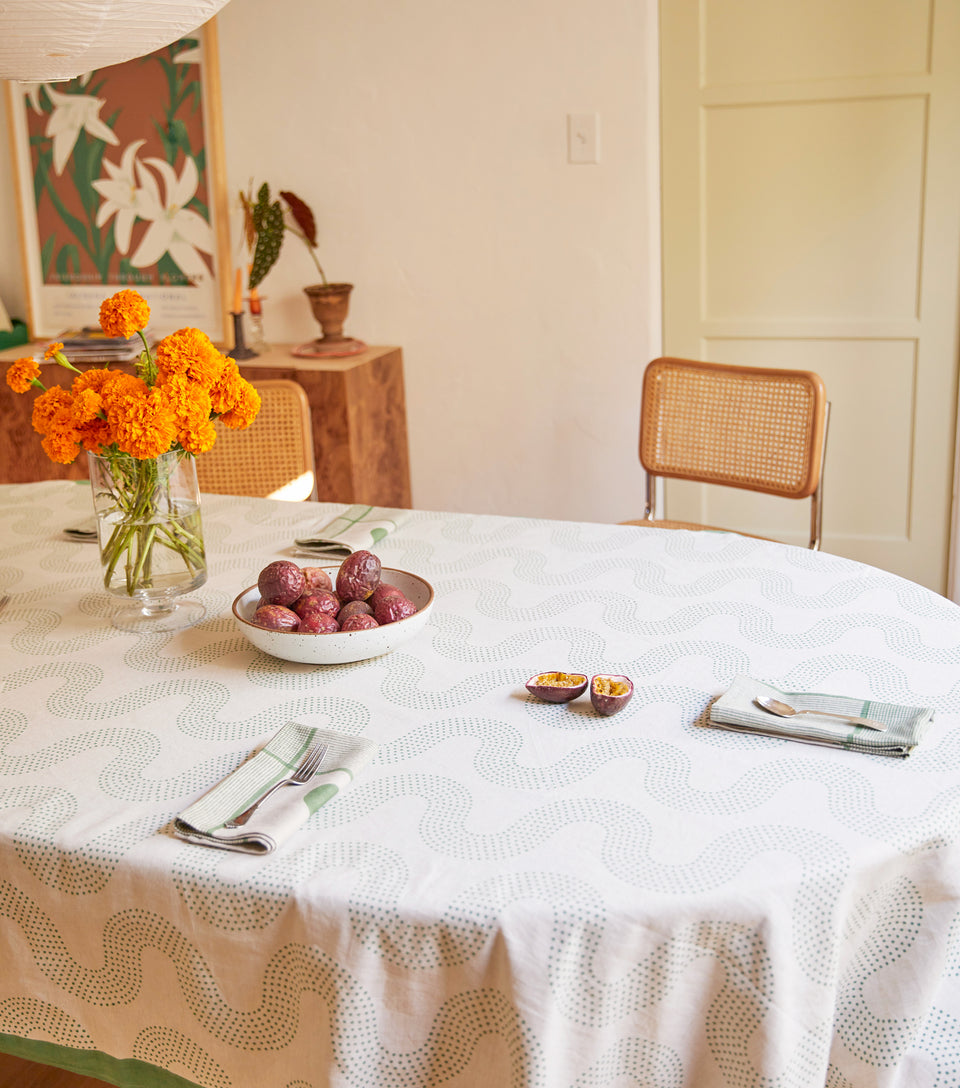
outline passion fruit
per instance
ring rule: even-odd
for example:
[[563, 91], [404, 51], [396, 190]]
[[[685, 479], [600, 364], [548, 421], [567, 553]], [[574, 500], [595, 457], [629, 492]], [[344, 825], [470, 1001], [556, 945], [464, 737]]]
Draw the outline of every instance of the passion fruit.
[[289, 606], [303, 594], [305, 587], [305, 579], [301, 568], [296, 564], [287, 560], [278, 560], [269, 564], [260, 571], [258, 578], [258, 587], [262, 598], [267, 604]]
[[373, 615], [362, 613], [354, 613], [346, 618], [340, 625], [340, 630], [345, 632], [372, 629], [380, 626]]
[[369, 601], [363, 601], [353, 600], [342, 605], [337, 614], [337, 619], [342, 625], [344, 621], [352, 616], [360, 614], [372, 616], [374, 610]]
[[373, 614], [378, 624], [383, 625], [399, 621], [415, 614], [418, 610], [415, 604], [404, 596], [390, 595], [381, 599]]
[[335, 617], [331, 614], [319, 611], [307, 612], [300, 622], [299, 633], [312, 634], [319, 634], [334, 633], [340, 630], [340, 626]]
[[335, 617], [341, 608], [339, 598], [331, 592], [323, 590], [317, 590], [307, 592], [290, 605], [291, 610], [297, 613], [302, 619], [312, 612], [322, 612]]
[[374, 611], [383, 599], [390, 596], [401, 597], [405, 596], [403, 592], [396, 586], [381, 581], [376, 588], [367, 601]]
[[543, 673], [530, 677], [525, 686], [529, 692], [541, 700], [554, 703], [561, 703], [570, 701], [576, 698], [586, 690], [588, 679], [585, 674], [569, 673], [556, 671]]
[[381, 574], [381, 561], [377, 556], [366, 550], [358, 550], [343, 561], [337, 574], [335, 590], [342, 602], [353, 600], [366, 600], [373, 594], [380, 582]]
[[290, 609], [284, 606], [275, 604], [267, 604], [259, 606], [253, 616], [251, 622], [257, 626], [270, 630], [287, 631], [299, 631], [301, 623], [300, 617]]
[[634, 689], [633, 682], [627, 677], [622, 675], [598, 674], [592, 677], [590, 688], [590, 694], [591, 702], [596, 712], [602, 716], [609, 716], [617, 713], [624, 708], [631, 699]]
[[318, 590], [333, 591], [333, 583], [327, 570], [320, 567], [303, 567], [302, 571], [305, 581], [305, 592], [309, 592]]

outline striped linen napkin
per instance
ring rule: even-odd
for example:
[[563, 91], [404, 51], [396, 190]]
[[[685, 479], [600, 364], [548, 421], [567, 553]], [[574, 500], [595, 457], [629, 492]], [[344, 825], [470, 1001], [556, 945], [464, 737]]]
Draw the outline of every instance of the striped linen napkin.
[[[174, 835], [188, 842], [247, 853], [262, 854], [271, 852], [307, 821], [315, 811], [346, 787], [377, 751], [377, 745], [370, 741], [329, 730], [318, 729], [291, 722], [286, 725], [260, 750], [177, 817], [174, 823]], [[242, 812], [278, 780], [286, 776], [296, 767], [315, 735], [328, 745], [326, 756], [313, 778], [305, 784], [284, 786], [275, 791], [242, 827], [228, 828], [223, 825]]]
[[[727, 691], [711, 707], [709, 719], [712, 724], [728, 729], [876, 754], [907, 757], [920, 741], [933, 719], [934, 711], [928, 707], [911, 707], [844, 696], [804, 692], [786, 692], [746, 676], [737, 676]], [[769, 695], [799, 710], [817, 710], [875, 719], [888, 727], [884, 732], [811, 715], [791, 718], [780, 718], [756, 706], [754, 699]]]
[[358, 550], [368, 550], [411, 517], [411, 510], [358, 505], [353, 505], [332, 521], [319, 528], [316, 534], [295, 539], [295, 544], [302, 550], [314, 555], [347, 556]]

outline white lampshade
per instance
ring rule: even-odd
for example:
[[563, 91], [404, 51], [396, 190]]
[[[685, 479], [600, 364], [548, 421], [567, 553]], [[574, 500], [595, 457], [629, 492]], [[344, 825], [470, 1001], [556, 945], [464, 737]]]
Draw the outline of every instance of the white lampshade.
[[46, 82], [69, 79], [90, 71], [146, 55], [193, 31], [214, 15], [228, 0], [0, 0], [0, 78], [33, 82]]

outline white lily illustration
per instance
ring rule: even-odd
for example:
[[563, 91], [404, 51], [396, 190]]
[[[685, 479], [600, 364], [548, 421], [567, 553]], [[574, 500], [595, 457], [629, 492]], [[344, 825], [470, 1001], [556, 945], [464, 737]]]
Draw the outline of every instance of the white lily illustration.
[[119, 166], [104, 158], [103, 166], [109, 176], [92, 182], [92, 186], [103, 198], [96, 216], [96, 227], [102, 227], [115, 214], [114, 239], [118, 253], [125, 256], [129, 249], [134, 223], [140, 213], [139, 191], [135, 174], [136, 153], [146, 141], [141, 139], [129, 144], [123, 152]]
[[[214, 237], [210, 225], [200, 214], [184, 206], [195, 196], [199, 182], [199, 173], [194, 158], [187, 156], [178, 179], [174, 169], [164, 160], [153, 158], [133, 161], [140, 184], [137, 196], [137, 215], [151, 223], [130, 261], [137, 268], [153, 266], [167, 251], [184, 274], [192, 280], [207, 277], [210, 271], [198, 251], [214, 253]], [[145, 167], [150, 166], [163, 180], [164, 190], [162, 197], [153, 173]]]
[[19, 89], [28, 98], [31, 108], [38, 113], [42, 113], [42, 106], [40, 100], [40, 90], [46, 85], [41, 82], [20, 82]]
[[85, 130], [90, 136], [112, 145], [119, 145], [119, 138], [99, 116], [99, 112], [105, 103], [104, 99], [87, 95], [74, 95], [64, 94], [47, 84], [45, 89], [54, 107], [46, 126], [45, 134], [53, 139], [53, 161], [55, 173], [60, 175], [72, 153], [81, 130]]

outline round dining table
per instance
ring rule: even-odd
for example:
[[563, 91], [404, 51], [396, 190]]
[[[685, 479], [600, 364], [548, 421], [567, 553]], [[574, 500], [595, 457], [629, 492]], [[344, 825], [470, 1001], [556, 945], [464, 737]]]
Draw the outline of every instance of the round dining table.
[[[428, 621], [415, 637], [375, 659], [332, 665], [289, 662], [254, 648], [232, 615], [231, 602], [275, 559], [313, 565], [293, 544], [342, 512], [343, 505], [203, 495], [202, 518], [210, 577], [193, 596], [206, 607], [201, 622], [178, 632], [136, 635], [113, 628], [96, 545], [64, 533], [93, 514], [89, 486], [65, 480], [0, 486], [0, 792], [0, 1050], [125, 1086], [237, 1088], [953, 1088], [960, 1079], [960, 608], [930, 590], [843, 557], [735, 535], [416, 509], [372, 547], [384, 565], [424, 577], [436, 594]], [[272, 852], [252, 856], [180, 840], [174, 821], [291, 722], [372, 743], [371, 760]], [[932, 710], [932, 720], [914, 750], [901, 757], [731, 731], [710, 722], [712, 704], [744, 675], [787, 692], [821, 692]], [[525, 688], [531, 675], [552, 671], [629, 676], [635, 694], [616, 715], [599, 715], [587, 693], [565, 704], [539, 700]]]

